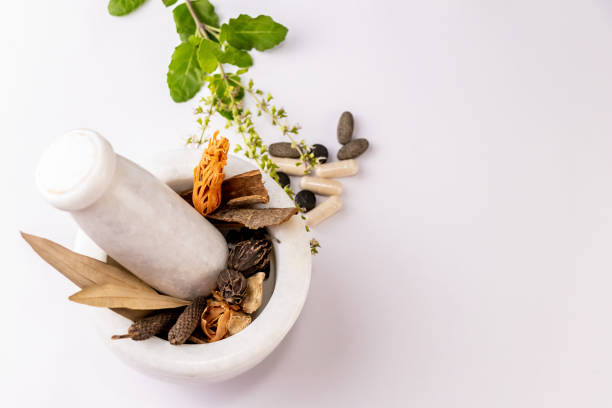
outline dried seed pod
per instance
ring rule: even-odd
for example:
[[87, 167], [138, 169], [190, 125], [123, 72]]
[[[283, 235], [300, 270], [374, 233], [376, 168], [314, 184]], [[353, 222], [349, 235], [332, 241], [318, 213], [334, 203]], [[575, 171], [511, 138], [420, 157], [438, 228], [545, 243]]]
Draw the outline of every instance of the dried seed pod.
[[171, 328], [168, 334], [168, 341], [174, 345], [179, 345], [184, 343], [191, 335], [197, 327], [207, 303], [205, 296], [200, 296], [195, 298], [191, 304], [185, 308], [174, 324]]
[[263, 283], [265, 276], [265, 272], [259, 272], [252, 276], [247, 280], [247, 291], [244, 299], [241, 305], [243, 311], [250, 314], [256, 311], [260, 307], [262, 303], [263, 293]]
[[230, 269], [226, 269], [220, 273], [217, 279], [217, 286], [222, 298], [230, 304], [240, 304], [242, 301], [246, 292], [247, 282], [243, 274], [237, 271]]
[[228, 259], [228, 268], [238, 271], [244, 274], [246, 278], [256, 272], [264, 270], [268, 267], [270, 260], [270, 255], [272, 248], [272, 243], [267, 240], [261, 240], [251, 239], [237, 243], [230, 251]]
[[130, 338], [136, 341], [145, 340], [169, 329], [176, 320], [180, 313], [180, 310], [174, 309], [170, 310], [167, 310], [151, 316], [135, 321], [129, 328], [127, 334], [121, 335], [114, 335], [111, 337], [113, 340], [126, 338]]

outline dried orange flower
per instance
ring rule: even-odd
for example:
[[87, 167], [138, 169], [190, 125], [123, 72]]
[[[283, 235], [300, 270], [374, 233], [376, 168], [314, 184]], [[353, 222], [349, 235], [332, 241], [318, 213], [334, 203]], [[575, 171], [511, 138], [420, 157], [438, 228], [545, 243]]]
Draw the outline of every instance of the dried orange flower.
[[207, 306], [201, 316], [201, 326], [210, 343], [223, 339], [228, 332], [228, 325], [233, 313], [238, 310], [237, 306], [231, 306], [226, 302], [222, 298], [218, 292], [213, 292], [214, 300], [209, 298]]
[[221, 185], [224, 179], [223, 169], [227, 161], [227, 154], [229, 147], [229, 140], [225, 138], [216, 139], [220, 131], [216, 131], [210, 141], [208, 146], [204, 151], [201, 160], [194, 170], [194, 183], [192, 197], [193, 204], [197, 211], [203, 215], [208, 215], [220, 206], [221, 200]]

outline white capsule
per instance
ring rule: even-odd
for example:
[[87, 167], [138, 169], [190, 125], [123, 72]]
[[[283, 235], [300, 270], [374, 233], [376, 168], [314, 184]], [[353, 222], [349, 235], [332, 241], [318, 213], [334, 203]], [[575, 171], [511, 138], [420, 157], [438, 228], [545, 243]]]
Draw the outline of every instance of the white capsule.
[[343, 190], [343, 186], [340, 182], [336, 180], [317, 177], [303, 176], [300, 181], [300, 188], [311, 191], [317, 194], [326, 195], [337, 195], [341, 194]]
[[278, 166], [278, 170], [285, 173], [289, 175], [298, 176], [304, 175], [306, 168], [303, 162], [298, 159], [285, 158], [275, 157], [270, 157], [271, 161]]
[[317, 177], [330, 178], [352, 176], [358, 173], [359, 167], [357, 161], [353, 159], [343, 160], [340, 161], [327, 163], [319, 165], [315, 168], [315, 174]]
[[339, 211], [342, 206], [342, 202], [340, 196], [331, 196], [322, 203], [316, 207], [312, 210], [305, 214], [306, 220], [306, 225], [310, 227], [314, 227], [332, 215]]

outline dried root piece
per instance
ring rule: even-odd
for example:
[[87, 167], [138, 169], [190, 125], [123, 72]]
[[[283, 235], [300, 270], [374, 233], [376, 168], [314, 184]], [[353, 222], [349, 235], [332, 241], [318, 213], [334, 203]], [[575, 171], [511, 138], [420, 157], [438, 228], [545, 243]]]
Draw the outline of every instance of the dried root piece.
[[180, 313], [180, 310], [168, 310], [136, 321], [130, 325], [127, 334], [121, 335], [114, 335], [110, 338], [114, 340], [128, 338], [137, 341], [145, 340], [169, 329], [176, 320]]
[[174, 345], [179, 345], [185, 343], [197, 327], [207, 303], [206, 301], [206, 297], [200, 296], [201, 297], [196, 297], [190, 305], [186, 307], [168, 333], [168, 341]]
[[243, 311], [250, 314], [256, 311], [260, 307], [262, 303], [263, 293], [263, 282], [265, 278], [265, 272], [259, 272], [247, 279], [247, 289], [245, 297], [241, 305]]
[[250, 324], [252, 320], [251, 316], [245, 313], [237, 311], [233, 313], [228, 323], [228, 335], [230, 336], [235, 334], [241, 331], [245, 328]]
[[197, 211], [203, 215], [209, 214], [220, 206], [222, 193], [221, 186], [224, 179], [223, 169], [227, 161], [227, 154], [229, 147], [229, 141], [225, 138], [217, 139], [219, 131], [216, 131], [211, 139], [207, 148], [203, 153], [201, 160], [194, 170], [194, 186], [192, 196], [193, 204]]
[[202, 314], [201, 321], [201, 326], [204, 333], [207, 337], [209, 342], [214, 342], [223, 339], [228, 332], [228, 324], [232, 315], [239, 307], [233, 307], [223, 300], [221, 296], [218, 292], [213, 293], [214, 299], [209, 299], [207, 306]]
[[265, 208], [259, 209], [237, 208], [226, 208], [224, 207], [207, 216], [209, 219], [233, 223], [238, 223], [251, 229], [258, 229], [263, 227], [279, 225], [287, 221], [299, 211], [295, 207], [287, 208]]

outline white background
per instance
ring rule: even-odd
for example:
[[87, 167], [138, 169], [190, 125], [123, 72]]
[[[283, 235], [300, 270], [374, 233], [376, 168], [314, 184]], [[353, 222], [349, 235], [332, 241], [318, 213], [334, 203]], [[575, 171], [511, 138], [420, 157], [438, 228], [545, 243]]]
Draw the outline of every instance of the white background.
[[[192, 113], [196, 101], [176, 105], [169, 98], [164, 78], [171, 50], [178, 42], [170, 12], [153, 0], [128, 18], [113, 18], [106, 13], [106, 0], [5, 1], [0, 17], [1, 229], [0, 394], [3, 406], [89, 407], [130, 406], [165, 407], [386, 406], [441, 407], [603, 407], [612, 405], [612, 251], [612, 5], [607, 1], [476, 1], [328, 1], [214, 0], [223, 21], [240, 13], [269, 14], [290, 28], [286, 42], [276, 50], [257, 55], [251, 74], [259, 86], [272, 92], [310, 143], [323, 142], [336, 154], [335, 127], [340, 112], [351, 109], [356, 118], [356, 136], [369, 138], [373, 147], [360, 159], [361, 174], [345, 181], [344, 210], [315, 230], [323, 248], [314, 261], [311, 293], [299, 320], [279, 348], [257, 368], [229, 382], [208, 386], [167, 384], [130, 370], [105, 349], [89, 321], [88, 308], [66, 301], [75, 287], [38, 258], [17, 234], [20, 229], [70, 245], [76, 228], [70, 217], [45, 204], [34, 188], [33, 172], [40, 153], [51, 139], [74, 127], [90, 127], [104, 134], [119, 152], [139, 162], [154, 152], [177, 146], [196, 129]], [[263, 126], [265, 139], [271, 142], [280, 138], [274, 129]]]

